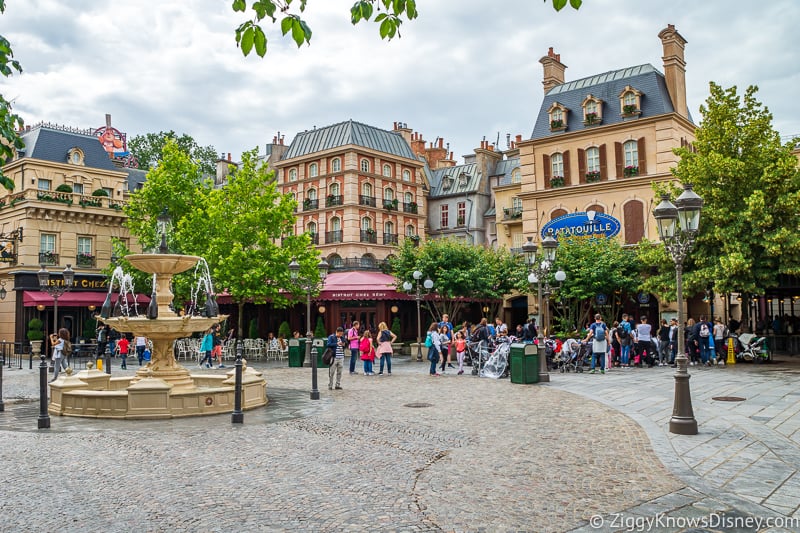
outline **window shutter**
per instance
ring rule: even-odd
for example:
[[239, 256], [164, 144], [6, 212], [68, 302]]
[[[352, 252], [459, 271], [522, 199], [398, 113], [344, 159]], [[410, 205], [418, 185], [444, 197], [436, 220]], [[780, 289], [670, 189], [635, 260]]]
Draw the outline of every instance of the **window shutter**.
[[644, 235], [644, 208], [643, 203], [637, 200], [631, 200], [624, 205], [623, 212], [624, 221], [625, 241], [626, 244], [636, 244], [640, 242]]
[[622, 144], [618, 142], [614, 143], [615, 152], [616, 174], [616, 179], [621, 179], [624, 175], [624, 161], [623, 157]]
[[604, 181], [608, 179], [607, 165], [606, 150], [606, 145], [602, 144], [599, 148], [599, 160], [601, 177], [601, 181]]
[[646, 161], [645, 140], [644, 137], [637, 139], [638, 161], [638, 175], [647, 175]]
[[586, 163], [585, 152], [582, 148], [577, 150], [578, 156], [578, 167], [579, 175], [578, 180], [579, 184], [581, 183], [585, 183], [586, 181], [585, 177], [586, 173], [586, 167], [587, 169]]
[[543, 164], [544, 188], [550, 188], [551, 167], [550, 156], [545, 154], [543, 157]]
[[566, 150], [562, 154], [563, 159], [564, 177], [564, 181], [565, 185], [571, 185], [570, 158], [570, 151]]

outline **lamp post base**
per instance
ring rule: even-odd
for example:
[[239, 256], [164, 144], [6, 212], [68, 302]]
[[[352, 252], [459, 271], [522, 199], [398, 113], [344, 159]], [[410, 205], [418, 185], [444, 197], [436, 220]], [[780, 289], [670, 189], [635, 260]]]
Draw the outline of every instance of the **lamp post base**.
[[690, 376], [687, 369], [688, 359], [684, 356], [675, 358], [678, 368], [674, 376], [675, 382], [673, 414], [670, 420], [669, 427], [670, 433], [682, 435], [694, 435], [698, 434], [697, 420], [694, 417], [689, 382]]
[[537, 350], [539, 361], [539, 372], [538, 381], [541, 383], [545, 383], [550, 382], [550, 378], [549, 371], [546, 358], [546, 349], [544, 339], [545, 338], [539, 335], [538, 340]]

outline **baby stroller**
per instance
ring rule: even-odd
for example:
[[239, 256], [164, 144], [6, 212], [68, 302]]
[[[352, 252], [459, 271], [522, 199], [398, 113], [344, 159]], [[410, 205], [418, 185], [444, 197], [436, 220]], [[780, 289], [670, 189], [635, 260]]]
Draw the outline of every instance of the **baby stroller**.
[[752, 361], [758, 363], [767, 362], [771, 360], [771, 356], [766, 343], [766, 337], [759, 337], [750, 333], [743, 333], [737, 338], [740, 345], [740, 349], [737, 358], [746, 361]]
[[480, 377], [488, 377], [496, 379], [503, 377], [507, 374], [510, 349], [511, 343], [508, 338], [499, 341], [494, 351], [490, 354], [484, 363], [480, 372]]
[[469, 364], [472, 366], [472, 375], [478, 375], [481, 370], [482, 366], [489, 358], [489, 351], [487, 345], [487, 341], [469, 341], [467, 344], [467, 350], [466, 352], [469, 358]]
[[559, 351], [555, 360], [556, 366], [561, 373], [572, 371], [577, 371], [576, 363], [581, 349], [581, 344], [578, 340], [569, 338], [565, 340], [562, 345], [561, 350]]

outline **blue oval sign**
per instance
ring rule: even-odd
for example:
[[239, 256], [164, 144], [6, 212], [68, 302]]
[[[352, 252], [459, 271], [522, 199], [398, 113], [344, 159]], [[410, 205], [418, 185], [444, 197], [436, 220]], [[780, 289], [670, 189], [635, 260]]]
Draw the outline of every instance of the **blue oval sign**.
[[542, 238], [546, 237], [548, 230], [553, 229], [556, 238], [569, 238], [573, 237], [596, 238], [602, 237], [609, 238], [616, 236], [622, 227], [619, 220], [609, 215], [592, 211], [571, 213], [558, 217], [550, 221], [542, 227], [541, 234]]

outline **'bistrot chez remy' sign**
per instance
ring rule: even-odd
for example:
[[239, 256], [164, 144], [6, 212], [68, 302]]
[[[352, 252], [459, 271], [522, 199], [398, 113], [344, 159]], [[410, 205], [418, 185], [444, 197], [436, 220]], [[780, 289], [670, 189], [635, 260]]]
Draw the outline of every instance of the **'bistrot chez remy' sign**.
[[615, 236], [619, 233], [621, 226], [619, 220], [609, 215], [592, 211], [571, 213], [558, 217], [550, 221], [542, 227], [541, 235], [543, 239], [551, 228], [556, 238], [567, 237], [592, 237], [597, 238], [601, 237], [610, 238]]

